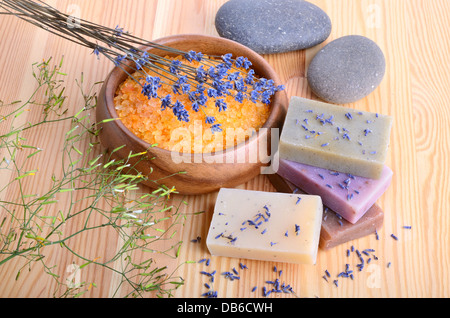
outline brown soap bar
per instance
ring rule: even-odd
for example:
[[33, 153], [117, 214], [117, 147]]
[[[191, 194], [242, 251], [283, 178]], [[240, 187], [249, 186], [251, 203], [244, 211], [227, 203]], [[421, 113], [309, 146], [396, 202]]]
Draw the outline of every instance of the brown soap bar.
[[[349, 241], [373, 234], [382, 227], [384, 218], [384, 213], [380, 206], [375, 203], [357, 222], [353, 224], [347, 221], [330, 209], [324, 206], [324, 210], [321, 229], [319, 247], [322, 249], [328, 249]], [[290, 182], [286, 180], [277, 174], [269, 174], [268, 177], [273, 186], [280, 192], [291, 193], [297, 193], [302, 194], [306, 193]]]
[[374, 234], [382, 227], [384, 218], [384, 212], [376, 202], [360, 219], [359, 221], [353, 224], [341, 218], [331, 210], [325, 211], [323, 218], [320, 237], [320, 242], [319, 244], [322, 249], [328, 249], [349, 241]]

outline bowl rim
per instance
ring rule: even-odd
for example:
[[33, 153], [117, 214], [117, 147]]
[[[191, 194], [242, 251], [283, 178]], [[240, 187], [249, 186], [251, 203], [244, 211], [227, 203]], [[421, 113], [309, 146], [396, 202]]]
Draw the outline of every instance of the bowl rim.
[[[252, 63], [252, 65], [259, 64], [266, 73], [271, 75], [266, 77], [273, 80], [276, 85], [281, 85], [281, 81], [279, 76], [269, 63], [260, 54], [245, 46], [235, 41], [217, 36], [198, 34], [177, 34], [163, 37], [150, 41], [156, 44], [170, 46], [170, 43], [176, 43], [187, 39], [192, 40], [209, 40], [220, 41], [232, 47], [236, 47], [241, 51], [245, 52], [250, 56], [246, 56]], [[112, 118], [117, 119], [113, 121], [121, 130], [126, 136], [139, 144], [148, 151], [157, 151], [165, 155], [180, 154], [180, 153], [153, 145], [146, 141], [140, 138], [131, 131], [125, 125], [120, 119], [116, 111], [114, 104], [114, 99], [117, 88], [123, 81], [118, 81], [116, 86], [110, 80], [113, 74], [117, 74], [126, 78], [128, 76], [120, 66], [115, 66], [109, 73], [103, 84], [105, 88], [104, 95], [105, 104], [108, 115]], [[261, 128], [273, 128], [277, 120], [277, 116], [275, 107], [284, 107], [276, 101], [282, 101], [282, 95], [285, 91], [278, 91], [272, 97], [269, 107], [271, 107], [269, 115], [265, 122], [258, 130], [245, 140], [231, 147], [212, 152], [182, 153], [182, 156], [190, 156], [194, 161], [189, 162], [198, 162], [194, 159], [207, 157], [212, 158], [218, 156], [223, 156], [228, 154], [237, 152], [251, 143], [256, 142], [260, 136], [267, 134], [267, 130], [261, 132]], [[143, 49], [151, 50], [152, 46], [142, 46]]]

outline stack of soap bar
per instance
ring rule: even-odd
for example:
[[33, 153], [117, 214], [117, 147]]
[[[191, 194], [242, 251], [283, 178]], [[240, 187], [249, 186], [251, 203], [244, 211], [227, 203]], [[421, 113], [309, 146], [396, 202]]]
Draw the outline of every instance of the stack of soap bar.
[[376, 179], [380, 177], [383, 169], [389, 144], [392, 117], [364, 111], [358, 111], [350, 108], [306, 99], [294, 96], [290, 102], [279, 143], [279, 158], [307, 164], [328, 169], [335, 170], [369, 178]]
[[390, 168], [384, 165], [379, 178], [373, 179], [356, 176], [346, 173], [320, 168], [313, 166], [286, 160], [280, 159], [278, 171], [278, 174], [298, 187], [307, 193], [321, 196], [323, 203], [351, 223], [356, 223], [379, 198], [384, 193], [391, 183], [393, 173]]
[[315, 264], [319, 242], [323, 208], [320, 196], [269, 192], [221, 188], [218, 194], [206, 242], [211, 255], [292, 263]]
[[[343, 219], [337, 214], [326, 206], [324, 208], [319, 245], [320, 248], [325, 249], [329, 249], [336, 246], [377, 232], [383, 225], [384, 217], [384, 213], [380, 206], [375, 203], [355, 224], [353, 224]], [[292, 183], [277, 174], [272, 174], [268, 176], [270, 181], [277, 191], [288, 193], [305, 193]]]

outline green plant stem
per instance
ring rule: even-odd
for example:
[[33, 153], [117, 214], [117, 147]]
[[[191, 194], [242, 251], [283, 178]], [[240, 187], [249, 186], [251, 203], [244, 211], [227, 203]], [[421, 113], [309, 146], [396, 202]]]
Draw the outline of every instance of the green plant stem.
[[[82, 89], [83, 81], [77, 83], [82, 92], [84, 107], [73, 116], [68, 116], [62, 108], [66, 99], [63, 95], [62, 81], [58, 80], [55, 76], [65, 74], [59, 71], [61, 65], [50, 70], [49, 61], [32, 65], [40, 71], [33, 73], [39, 85], [27, 101], [6, 115], [0, 124], [6, 123], [6, 119], [11, 119], [10, 130], [0, 137], [0, 147], [11, 160], [6, 161], [6, 168], [0, 165], [0, 169], [10, 169], [14, 176], [0, 189], [0, 193], [13, 186], [17, 187], [18, 199], [12, 200], [4, 199], [0, 200], [0, 208], [6, 215], [0, 225], [0, 238], [2, 242], [0, 249], [0, 267], [16, 257], [25, 258], [27, 262], [17, 272], [16, 280], [23, 267], [38, 262], [42, 263], [45, 271], [58, 282], [58, 291], [64, 284], [53, 270], [57, 267], [47, 264], [44, 252], [51, 246], [58, 245], [84, 263], [81, 267], [90, 266], [99, 266], [120, 276], [119, 286], [125, 284], [132, 287], [132, 292], [126, 296], [141, 296], [147, 292], [156, 292], [158, 296], [171, 296], [171, 286], [177, 288], [183, 284], [182, 278], [173, 276], [175, 272], [165, 274], [165, 267], [154, 267], [154, 261], [151, 257], [140, 263], [133, 263], [133, 256], [135, 252], [151, 250], [171, 258], [179, 257], [177, 249], [183, 242], [175, 240], [176, 229], [185, 215], [180, 212], [180, 205], [170, 204], [169, 195], [174, 191], [163, 186], [149, 193], [139, 193], [138, 181], [149, 178], [136, 173], [135, 166], [130, 165], [125, 169], [130, 159], [149, 160], [144, 154], [130, 154], [129, 159], [115, 161], [104, 152], [99, 152], [97, 140], [98, 126], [90, 122], [87, 113], [95, 109], [97, 99], [92, 86], [87, 93]], [[71, 122], [71, 126], [67, 132], [62, 149], [61, 166], [58, 179], [53, 174], [51, 186], [40, 195], [26, 195], [24, 187], [31, 177], [31, 172], [25, 170], [27, 160], [44, 152], [36, 147], [20, 143], [25, 140], [22, 133], [52, 124], [61, 124]], [[84, 233], [100, 230], [111, 230], [118, 234], [121, 240], [117, 253], [109, 259], [102, 261], [92, 260], [76, 251], [70, 246], [70, 242]], [[43, 119], [38, 122], [14, 127], [14, 120], [21, 115], [22, 110], [31, 104], [42, 109]], [[81, 290], [85, 283], [75, 288], [68, 286], [63, 296], [75, 295], [80, 297], [85, 291]], [[159, 236], [149, 236], [148, 231], [161, 229], [155, 228], [162, 221], [168, 221]], [[168, 248], [156, 249], [152, 246], [163, 240], [174, 240]], [[80, 226], [71, 233], [63, 233], [63, 226], [70, 223]], [[64, 210], [56, 212], [59, 196], [67, 199]], [[17, 151], [31, 149], [33, 153], [18, 160]], [[139, 219], [135, 220], [126, 215], [140, 209]], [[39, 103], [34, 100], [43, 89], [45, 101]], [[8, 216], [12, 227], [5, 233], [3, 228]], [[118, 261], [123, 262], [120, 269], [114, 268], [110, 264]], [[103, 217], [99, 224], [94, 215]], [[57, 118], [52, 118], [49, 114], [54, 114]]]

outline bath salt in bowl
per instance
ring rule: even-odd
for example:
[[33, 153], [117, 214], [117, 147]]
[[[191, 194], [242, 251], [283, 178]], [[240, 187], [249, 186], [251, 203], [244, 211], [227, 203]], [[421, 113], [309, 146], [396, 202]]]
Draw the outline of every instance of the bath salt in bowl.
[[[116, 66], [104, 81], [97, 105], [97, 121], [101, 123], [100, 139], [103, 146], [120, 159], [127, 159], [129, 164], [149, 178], [142, 183], [153, 188], [161, 186], [174, 187], [179, 194], [198, 194], [210, 192], [223, 187], [233, 187], [246, 182], [260, 173], [270, 162], [272, 138], [278, 138], [280, 128], [284, 119], [288, 101], [285, 92], [279, 89], [281, 83], [279, 77], [266, 60], [250, 49], [233, 41], [216, 37], [200, 35], [177, 35], [163, 38], [152, 42], [165, 48], [152, 46], [142, 48], [150, 57], [159, 56], [164, 59], [166, 69], [173, 67], [210, 71], [209, 63], [228, 63], [239, 57], [252, 63], [250, 67], [228, 67], [228, 74], [221, 74], [234, 85], [222, 88], [232, 93], [227, 95], [217, 90], [208, 81], [197, 87], [200, 82], [189, 76], [180, 79], [175, 68], [173, 77], [152, 68], [143, 67], [139, 71], [124, 64]], [[252, 100], [252, 84], [242, 86], [248, 78], [261, 78], [276, 89], [271, 97], [260, 92], [258, 100]], [[199, 68], [199, 61], [185, 56], [179, 52], [200, 52], [206, 58], [202, 59], [204, 68]], [[141, 160], [138, 156], [130, 158], [130, 153], [146, 153], [149, 160]], [[173, 48], [173, 52], [168, 52], [165, 47]], [[194, 75], [203, 75], [198, 70]], [[201, 100], [205, 96], [209, 96], [208, 100]]]
[[[270, 113], [270, 108], [260, 100], [253, 101], [246, 99], [236, 100], [235, 96], [229, 95], [220, 97], [224, 104], [216, 105], [218, 98], [205, 99], [204, 109], [200, 110], [199, 104], [195, 105], [190, 94], [182, 94], [174, 96], [172, 83], [178, 79], [173, 75], [171, 82], [159, 84], [158, 92], [164, 101], [165, 96], [176, 97], [176, 100], [192, 109], [198, 107], [189, 113], [188, 121], [178, 119], [174, 112], [165, 108], [163, 100], [156, 98], [149, 98], [142, 93], [142, 87], [145, 83], [145, 77], [137, 70], [118, 86], [114, 100], [115, 109], [120, 119], [128, 129], [140, 138], [151, 144], [156, 144], [161, 148], [173, 151], [181, 151], [187, 153], [205, 153], [223, 150], [235, 146], [246, 139], [255, 130], [263, 126]], [[196, 68], [200, 67], [199, 62], [187, 60], [181, 56], [173, 57], [165, 57], [173, 63], [180, 62], [187, 66]], [[158, 76], [156, 72], [148, 68], [144, 68], [145, 75]], [[243, 76], [250, 76], [246, 70], [240, 70]], [[227, 73], [233, 76], [234, 70]], [[187, 84], [187, 88], [191, 88], [191, 84]], [[214, 127], [213, 123], [221, 123]], [[214, 59], [219, 63], [219, 59]]]

